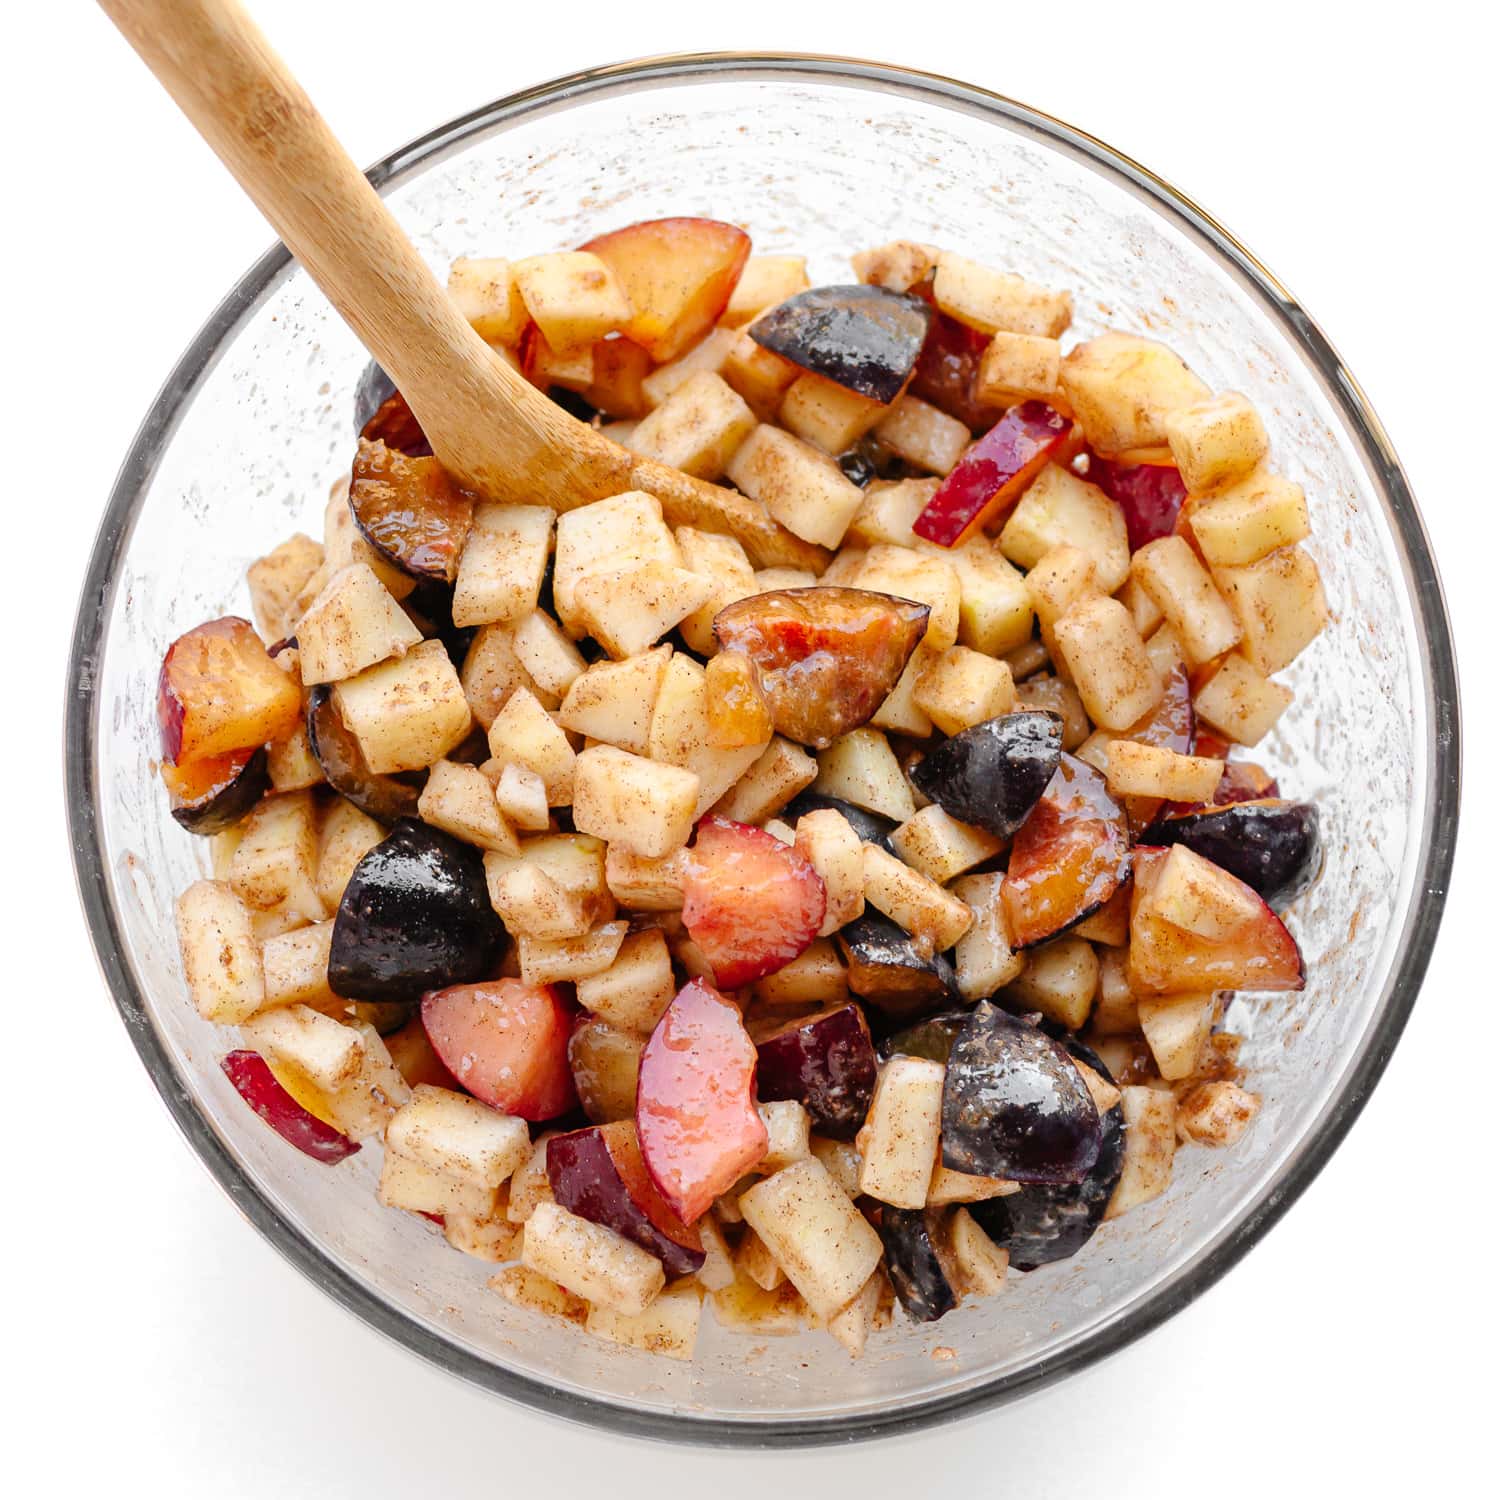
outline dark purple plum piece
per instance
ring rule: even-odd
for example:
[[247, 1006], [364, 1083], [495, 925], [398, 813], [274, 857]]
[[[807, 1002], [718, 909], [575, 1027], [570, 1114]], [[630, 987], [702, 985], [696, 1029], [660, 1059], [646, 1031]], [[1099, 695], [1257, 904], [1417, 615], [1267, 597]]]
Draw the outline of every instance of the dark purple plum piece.
[[490, 902], [480, 851], [417, 820], [404, 819], [357, 864], [342, 897], [334, 923], [328, 969], [329, 987], [345, 998], [370, 1001], [418, 1000], [424, 992], [479, 980], [491, 974], [504, 945], [505, 931]]
[[[1102, 1219], [1120, 1176], [1124, 1158], [1125, 1127], [1122, 1109], [1116, 1104], [1101, 1116], [1101, 1151], [1083, 1179], [1075, 1184], [1031, 1184], [1008, 1196], [967, 1205], [969, 1212], [990, 1238], [1009, 1251], [1011, 1267], [1023, 1272], [1074, 1255], [1092, 1236]], [[1107, 1080], [1111, 1077], [1101, 1059], [1089, 1048], [1071, 1037], [1062, 1042], [1071, 1054]]]
[[899, 1209], [888, 1205], [871, 1203], [866, 1210], [881, 1239], [892, 1286], [905, 1311], [916, 1322], [933, 1322], [954, 1309], [959, 1300], [937, 1248], [942, 1236], [931, 1211]]
[[359, 1144], [307, 1110], [290, 1095], [260, 1055], [250, 1050], [235, 1050], [221, 1060], [221, 1069], [249, 1107], [287, 1142], [320, 1163], [334, 1165], [361, 1150]]
[[371, 361], [364, 370], [356, 387], [354, 402], [356, 435], [371, 441], [383, 441], [389, 447], [412, 457], [430, 456], [432, 450], [420, 425], [403, 397], [378, 363]]
[[888, 838], [897, 825], [891, 820], [840, 799], [808, 789], [798, 794], [778, 815], [793, 828], [799, 818], [810, 811], [831, 810], [839, 812], [862, 842], [875, 844], [889, 851]]
[[763, 1101], [794, 1100], [806, 1107], [814, 1129], [823, 1136], [851, 1141], [866, 1118], [873, 1094], [877, 1073], [875, 1052], [867, 1024], [859, 1007], [848, 1003], [784, 1025], [758, 1042], [757, 1096]]
[[969, 1019], [969, 1011], [948, 1011], [927, 1017], [886, 1037], [879, 1048], [883, 1059], [899, 1055], [918, 1057], [946, 1064], [957, 1036]]
[[309, 745], [330, 786], [367, 815], [387, 825], [416, 816], [422, 778], [416, 781], [371, 771], [355, 736], [344, 725], [333, 704], [331, 685], [319, 684], [309, 694], [306, 722]]
[[788, 299], [761, 316], [748, 330], [755, 342], [795, 364], [874, 401], [885, 404], [895, 401], [910, 377], [925, 343], [932, 315], [931, 307], [919, 298], [874, 286], [847, 285], [812, 289]]
[[1259, 800], [1234, 803], [1159, 821], [1140, 834], [1139, 842], [1151, 846], [1183, 845], [1251, 886], [1269, 905], [1287, 904], [1307, 889], [1316, 878], [1323, 862], [1318, 810], [1311, 804], [1277, 800]]
[[217, 834], [233, 826], [243, 819], [271, 788], [266, 747], [259, 747], [234, 774], [188, 801], [172, 797], [171, 815], [178, 824], [189, 832], [202, 836]]
[[857, 995], [890, 1014], [901, 1017], [917, 1016], [957, 999], [957, 978], [950, 962], [943, 954], [924, 955], [906, 931], [878, 912], [868, 909], [864, 915], [839, 930], [837, 940], [847, 965], [849, 988]]
[[1067, 1049], [1046, 1035], [987, 1002], [981, 1002], [955, 1040], [947, 1064], [942, 1103], [942, 1161], [955, 1171], [1028, 1183], [1076, 1183], [1083, 1179], [1100, 1155], [1102, 1134], [1099, 1114], [1083, 1078]]
[[912, 782], [920, 792], [954, 818], [983, 829], [1002, 839], [1012, 837], [1045, 791], [1058, 766], [1062, 751], [1062, 719], [1052, 712], [1027, 710], [1005, 715], [971, 726], [932, 748], [911, 771]]

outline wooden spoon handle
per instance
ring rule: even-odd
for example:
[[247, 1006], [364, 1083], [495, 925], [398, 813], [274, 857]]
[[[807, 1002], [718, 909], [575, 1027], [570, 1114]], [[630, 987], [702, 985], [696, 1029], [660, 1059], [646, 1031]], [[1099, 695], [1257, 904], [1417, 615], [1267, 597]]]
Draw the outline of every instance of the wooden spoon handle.
[[485, 496], [549, 505], [562, 511], [634, 487], [656, 494], [669, 521], [735, 534], [758, 566], [798, 566], [820, 571], [828, 554], [787, 532], [744, 497], [637, 458], [558, 408], [485, 344], [463, 318], [394, 217], [236, 0], [99, 0], [100, 4], [407, 399], [442, 462], [464, 483]]

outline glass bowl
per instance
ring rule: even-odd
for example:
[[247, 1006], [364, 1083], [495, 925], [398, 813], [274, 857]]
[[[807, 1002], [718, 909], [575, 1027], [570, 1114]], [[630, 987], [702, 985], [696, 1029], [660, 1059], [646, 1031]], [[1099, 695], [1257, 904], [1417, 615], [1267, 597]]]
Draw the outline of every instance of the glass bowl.
[[165, 384], [125, 461], [97, 538], [77, 620], [68, 687], [67, 782], [77, 878], [104, 974], [141, 1057], [184, 1135], [244, 1213], [291, 1262], [370, 1325], [454, 1374], [540, 1410], [626, 1432], [700, 1443], [767, 1445], [842, 1440], [911, 1428], [1029, 1393], [1127, 1344], [1205, 1290], [1269, 1228], [1329, 1157], [1383, 1069], [1418, 992], [1446, 895], [1457, 815], [1459, 750], [1454, 657], [1436, 572], [1414, 502], [1380, 425], [1328, 343], [1281, 286], [1213, 221], [1150, 173], [1078, 131], [983, 90], [895, 68], [798, 56], [705, 56], [644, 61], [566, 77], [459, 118], [382, 162], [371, 176], [435, 267], [461, 254], [513, 254], [565, 246], [637, 218], [711, 214], [745, 223], [758, 250], [807, 252], [814, 281], [849, 280], [848, 252], [899, 235], [933, 242], [1074, 292], [1077, 337], [1111, 326], [1165, 337], [1212, 387], [1246, 392], [1266, 418], [1278, 467], [1306, 487], [1334, 623], [1287, 675], [1297, 700], [1263, 755], [1291, 793], [1319, 801], [1327, 830], [1327, 868], [1290, 917], [1311, 975], [1300, 995], [1236, 998], [1230, 1017], [1265, 1108], [1248, 1138], [1226, 1153], [1185, 1146], [1166, 1196], [1104, 1227], [1078, 1257], [1014, 1279], [1005, 1293], [921, 1328], [898, 1322], [856, 1363], [825, 1335], [750, 1340], [705, 1323], [697, 1361], [685, 1365], [610, 1346], [511, 1306], [484, 1286], [490, 1267], [452, 1251], [430, 1225], [376, 1204], [374, 1147], [334, 1172], [296, 1154], [246, 1109], [215, 1065], [228, 1039], [195, 1017], [180, 975], [171, 913], [174, 894], [203, 872], [205, 847], [171, 823], [153, 766], [155, 678], [166, 643], [207, 616], [246, 611], [244, 567], [295, 528], [317, 533], [328, 488], [351, 460], [353, 390], [367, 357], [318, 291], [279, 247], [260, 261], [221, 304]]

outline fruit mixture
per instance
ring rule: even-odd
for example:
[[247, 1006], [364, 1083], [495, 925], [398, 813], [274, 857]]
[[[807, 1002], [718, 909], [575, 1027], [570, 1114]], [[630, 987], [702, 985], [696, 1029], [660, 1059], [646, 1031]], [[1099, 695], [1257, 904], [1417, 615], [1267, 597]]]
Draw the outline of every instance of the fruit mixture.
[[487, 1263], [499, 1295], [618, 1343], [688, 1359], [703, 1315], [755, 1336], [822, 1328], [855, 1355], [893, 1313], [925, 1322], [1085, 1247], [1101, 1225], [1165, 1191], [1178, 1148], [1233, 1146], [1258, 1112], [1222, 1018], [1227, 992], [1301, 989], [1304, 964], [1278, 913], [1320, 868], [1319, 816], [1241, 753], [1266, 737], [1292, 696], [1276, 678], [1327, 620], [1303, 491], [1271, 468], [1263, 423], [1242, 395], [1211, 392], [1165, 344], [1115, 331], [1064, 347], [1071, 297], [925, 244], [899, 241], [852, 257], [857, 283], [811, 288], [799, 256], [751, 256], [748, 235], [726, 222], [677, 218], [627, 226], [576, 251], [455, 263], [449, 289], [478, 333], [553, 399], [637, 453], [737, 489], [818, 552], [822, 573], [763, 568], [730, 536], [667, 523], [656, 498], [632, 491], [566, 511], [482, 501], [449, 479], [402, 396], [372, 367], [360, 391], [351, 474], [330, 497], [321, 541], [296, 534], [248, 569], [254, 618], [208, 621], [172, 643], [160, 673], [161, 772], [182, 827], [211, 838], [213, 874], [180, 896], [177, 919], [187, 985], [202, 1017], [239, 1032], [221, 1066], [246, 1103], [292, 1147], [328, 1167], [381, 1142], [380, 1200]]

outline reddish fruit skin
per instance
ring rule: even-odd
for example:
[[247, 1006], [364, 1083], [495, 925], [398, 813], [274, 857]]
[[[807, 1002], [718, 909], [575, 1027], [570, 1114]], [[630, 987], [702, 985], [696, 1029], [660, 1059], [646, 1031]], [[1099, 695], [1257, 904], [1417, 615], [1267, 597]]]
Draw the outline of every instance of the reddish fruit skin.
[[755, 1106], [756, 1053], [737, 1008], [701, 979], [686, 984], [660, 1019], [642, 1054], [636, 1105], [636, 1128], [642, 1156], [652, 1181], [671, 1210], [687, 1225], [696, 1222], [717, 1197], [764, 1158], [769, 1145], [765, 1126]]
[[876, 1057], [866, 1020], [858, 1005], [848, 1004], [787, 1023], [758, 1042], [758, 1093], [763, 1101], [794, 1099], [808, 1109], [815, 1131], [832, 1138], [852, 1141], [866, 1117], [875, 1086], [877, 1070]]
[[892, 692], [926, 628], [931, 606], [861, 589], [821, 586], [768, 592], [726, 606], [715, 616], [713, 631], [721, 647], [746, 654], [755, 665], [776, 731], [794, 740], [823, 750], [841, 735], [865, 724]]
[[285, 1140], [311, 1158], [325, 1164], [335, 1165], [361, 1149], [360, 1145], [298, 1104], [276, 1079], [269, 1066], [257, 1052], [237, 1049], [222, 1059], [221, 1068], [240, 1095], [256, 1114]]
[[[912, 394], [935, 405], [966, 424], [973, 433], [991, 426], [999, 414], [995, 409], [982, 406], [973, 399], [973, 387], [989, 337], [934, 308], [928, 335], [914, 372], [910, 388]], [[914, 293], [930, 300], [930, 288], [923, 286], [912, 289]]]
[[578, 1103], [566, 1052], [573, 1021], [570, 1008], [550, 985], [532, 986], [515, 979], [504, 978], [429, 992], [421, 1000], [421, 1021], [436, 1054], [464, 1090], [499, 1111], [531, 1121], [554, 1119]]
[[1048, 462], [1063, 459], [1073, 441], [1072, 420], [1039, 401], [1027, 401], [1009, 409], [990, 430], [967, 450], [912, 525], [915, 534], [936, 545], [951, 547], [959, 545], [1008, 510]]
[[1124, 465], [1092, 453], [1089, 460], [1088, 478], [1119, 504], [1126, 520], [1129, 547], [1132, 552], [1152, 541], [1172, 534], [1187, 490], [1178, 471], [1174, 466], [1149, 464]]
[[170, 795], [172, 816], [184, 829], [203, 836], [218, 833], [240, 821], [270, 788], [265, 747], [237, 751], [226, 756], [190, 761], [179, 767], [164, 761], [159, 770]]
[[225, 617], [197, 626], [174, 641], [165, 654], [158, 682], [157, 713], [163, 758], [175, 765], [255, 748], [291, 735], [301, 715], [301, 692], [295, 678], [276, 666], [249, 622], [239, 617]]
[[1304, 988], [1305, 968], [1299, 947], [1283, 922], [1251, 886], [1215, 865], [1218, 876], [1256, 915], [1233, 939], [1209, 940], [1171, 924], [1152, 910], [1152, 894], [1170, 849], [1140, 845], [1135, 851], [1128, 975], [1131, 987], [1146, 995], [1218, 989], [1291, 992]]
[[778, 970], [802, 953], [816, 937], [827, 907], [824, 883], [804, 854], [761, 829], [712, 815], [700, 822], [687, 865], [682, 916], [685, 927], [713, 969], [716, 984], [725, 989], [737, 989]]
[[750, 237], [736, 226], [706, 218], [676, 217], [634, 223], [591, 240], [580, 248], [599, 256], [613, 271], [631, 305], [633, 317], [620, 332], [661, 363], [676, 358], [710, 331], [727, 305], [749, 255]]
[[554, 1197], [560, 1207], [618, 1232], [660, 1259], [669, 1278], [692, 1274], [702, 1267], [705, 1258], [698, 1232], [681, 1222], [656, 1190], [644, 1165], [634, 1125], [627, 1120], [562, 1134], [547, 1143], [547, 1170]]
[[1205, 725], [1195, 725], [1192, 754], [1199, 756], [1215, 758], [1227, 761], [1233, 743]]
[[1065, 752], [1051, 783], [1013, 839], [1007, 872], [1000, 891], [1015, 948], [1029, 948], [1065, 930], [1106, 903], [1130, 873], [1131, 863], [1128, 826], [1124, 811], [1110, 794], [1099, 771]]

